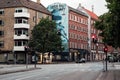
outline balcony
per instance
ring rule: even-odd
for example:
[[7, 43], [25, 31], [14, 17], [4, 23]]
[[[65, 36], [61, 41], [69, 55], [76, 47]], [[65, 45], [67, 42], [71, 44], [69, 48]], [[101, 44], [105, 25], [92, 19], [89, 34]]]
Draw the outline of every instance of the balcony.
[[14, 39], [17, 40], [21, 40], [19, 39], [25, 40], [29, 40], [29, 36], [27, 35], [22, 34], [20, 35], [14, 35]]
[[14, 46], [14, 51], [25, 51], [24, 48], [24, 46]]
[[30, 27], [30, 25], [28, 24], [21, 23], [17, 24], [14, 24], [14, 28], [24, 28], [29, 29]]
[[14, 17], [16, 18], [17, 17], [21, 17], [30, 18], [30, 13], [24, 12], [20, 13], [14, 13]]

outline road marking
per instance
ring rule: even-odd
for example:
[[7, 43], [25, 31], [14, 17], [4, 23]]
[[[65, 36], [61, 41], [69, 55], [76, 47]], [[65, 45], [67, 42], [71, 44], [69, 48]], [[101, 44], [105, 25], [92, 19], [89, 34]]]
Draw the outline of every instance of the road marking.
[[96, 80], [102, 80], [100, 78], [102, 77], [103, 73], [101, 72], [99, 76], [98, 76]]
[[20, 78], [14, 80], [22, 80], [33, 77], [41, 75], [39, 74], [37, 75], [33, 75]]

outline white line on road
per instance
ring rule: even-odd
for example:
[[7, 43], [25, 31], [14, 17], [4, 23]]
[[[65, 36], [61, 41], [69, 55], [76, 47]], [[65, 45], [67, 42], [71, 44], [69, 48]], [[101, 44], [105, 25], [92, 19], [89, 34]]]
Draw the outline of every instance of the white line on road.
[[101, 76], [102, 78], [103, 73], [101, 72], [99, 76], [98, 76], [96, 80], [100, 80]]
[[22, 80], [33, 77], [41, 75], [39, 74], [37, 75], [33, 75], [20, 78], [14, 80]]

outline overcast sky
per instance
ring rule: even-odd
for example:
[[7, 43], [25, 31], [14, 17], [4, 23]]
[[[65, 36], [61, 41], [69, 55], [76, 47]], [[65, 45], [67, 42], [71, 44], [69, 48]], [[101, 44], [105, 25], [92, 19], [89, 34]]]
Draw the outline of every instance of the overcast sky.
[[[107, 12], [107, 8], [105, 7], [106, 3], [105, 0], [40, 0], [42, 4], [46, 7], [51, 4], [56, 2], [65, 3], [69, 6], [70, 6], [76, 9], [78, 6], [80, 2], [81, 4], [81, 5], [87, 9], [92, 11], [92, 5], [94, 5], [94, 13], [98, 15], [98, 16], [103, 14], [103, 13]], [[37, 0], [32, 0], [35, 1]]]

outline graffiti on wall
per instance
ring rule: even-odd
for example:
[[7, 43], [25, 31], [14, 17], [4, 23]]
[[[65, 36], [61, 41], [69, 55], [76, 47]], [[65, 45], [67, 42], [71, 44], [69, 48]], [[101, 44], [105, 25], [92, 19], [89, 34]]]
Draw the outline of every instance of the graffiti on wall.
[[64, 48], [65, 53], [67, 50], [68, 52], [68, 6], [65, 4], [58, 3], [54, 3], [54, 4], [48, 6], [48, 10], [52, 13], [52, 19], [56, 22], [57, 26], [56, 25], [57, 29], [58, 30], [59, 30], [61, 34], [62, 44], [62, 45]]

